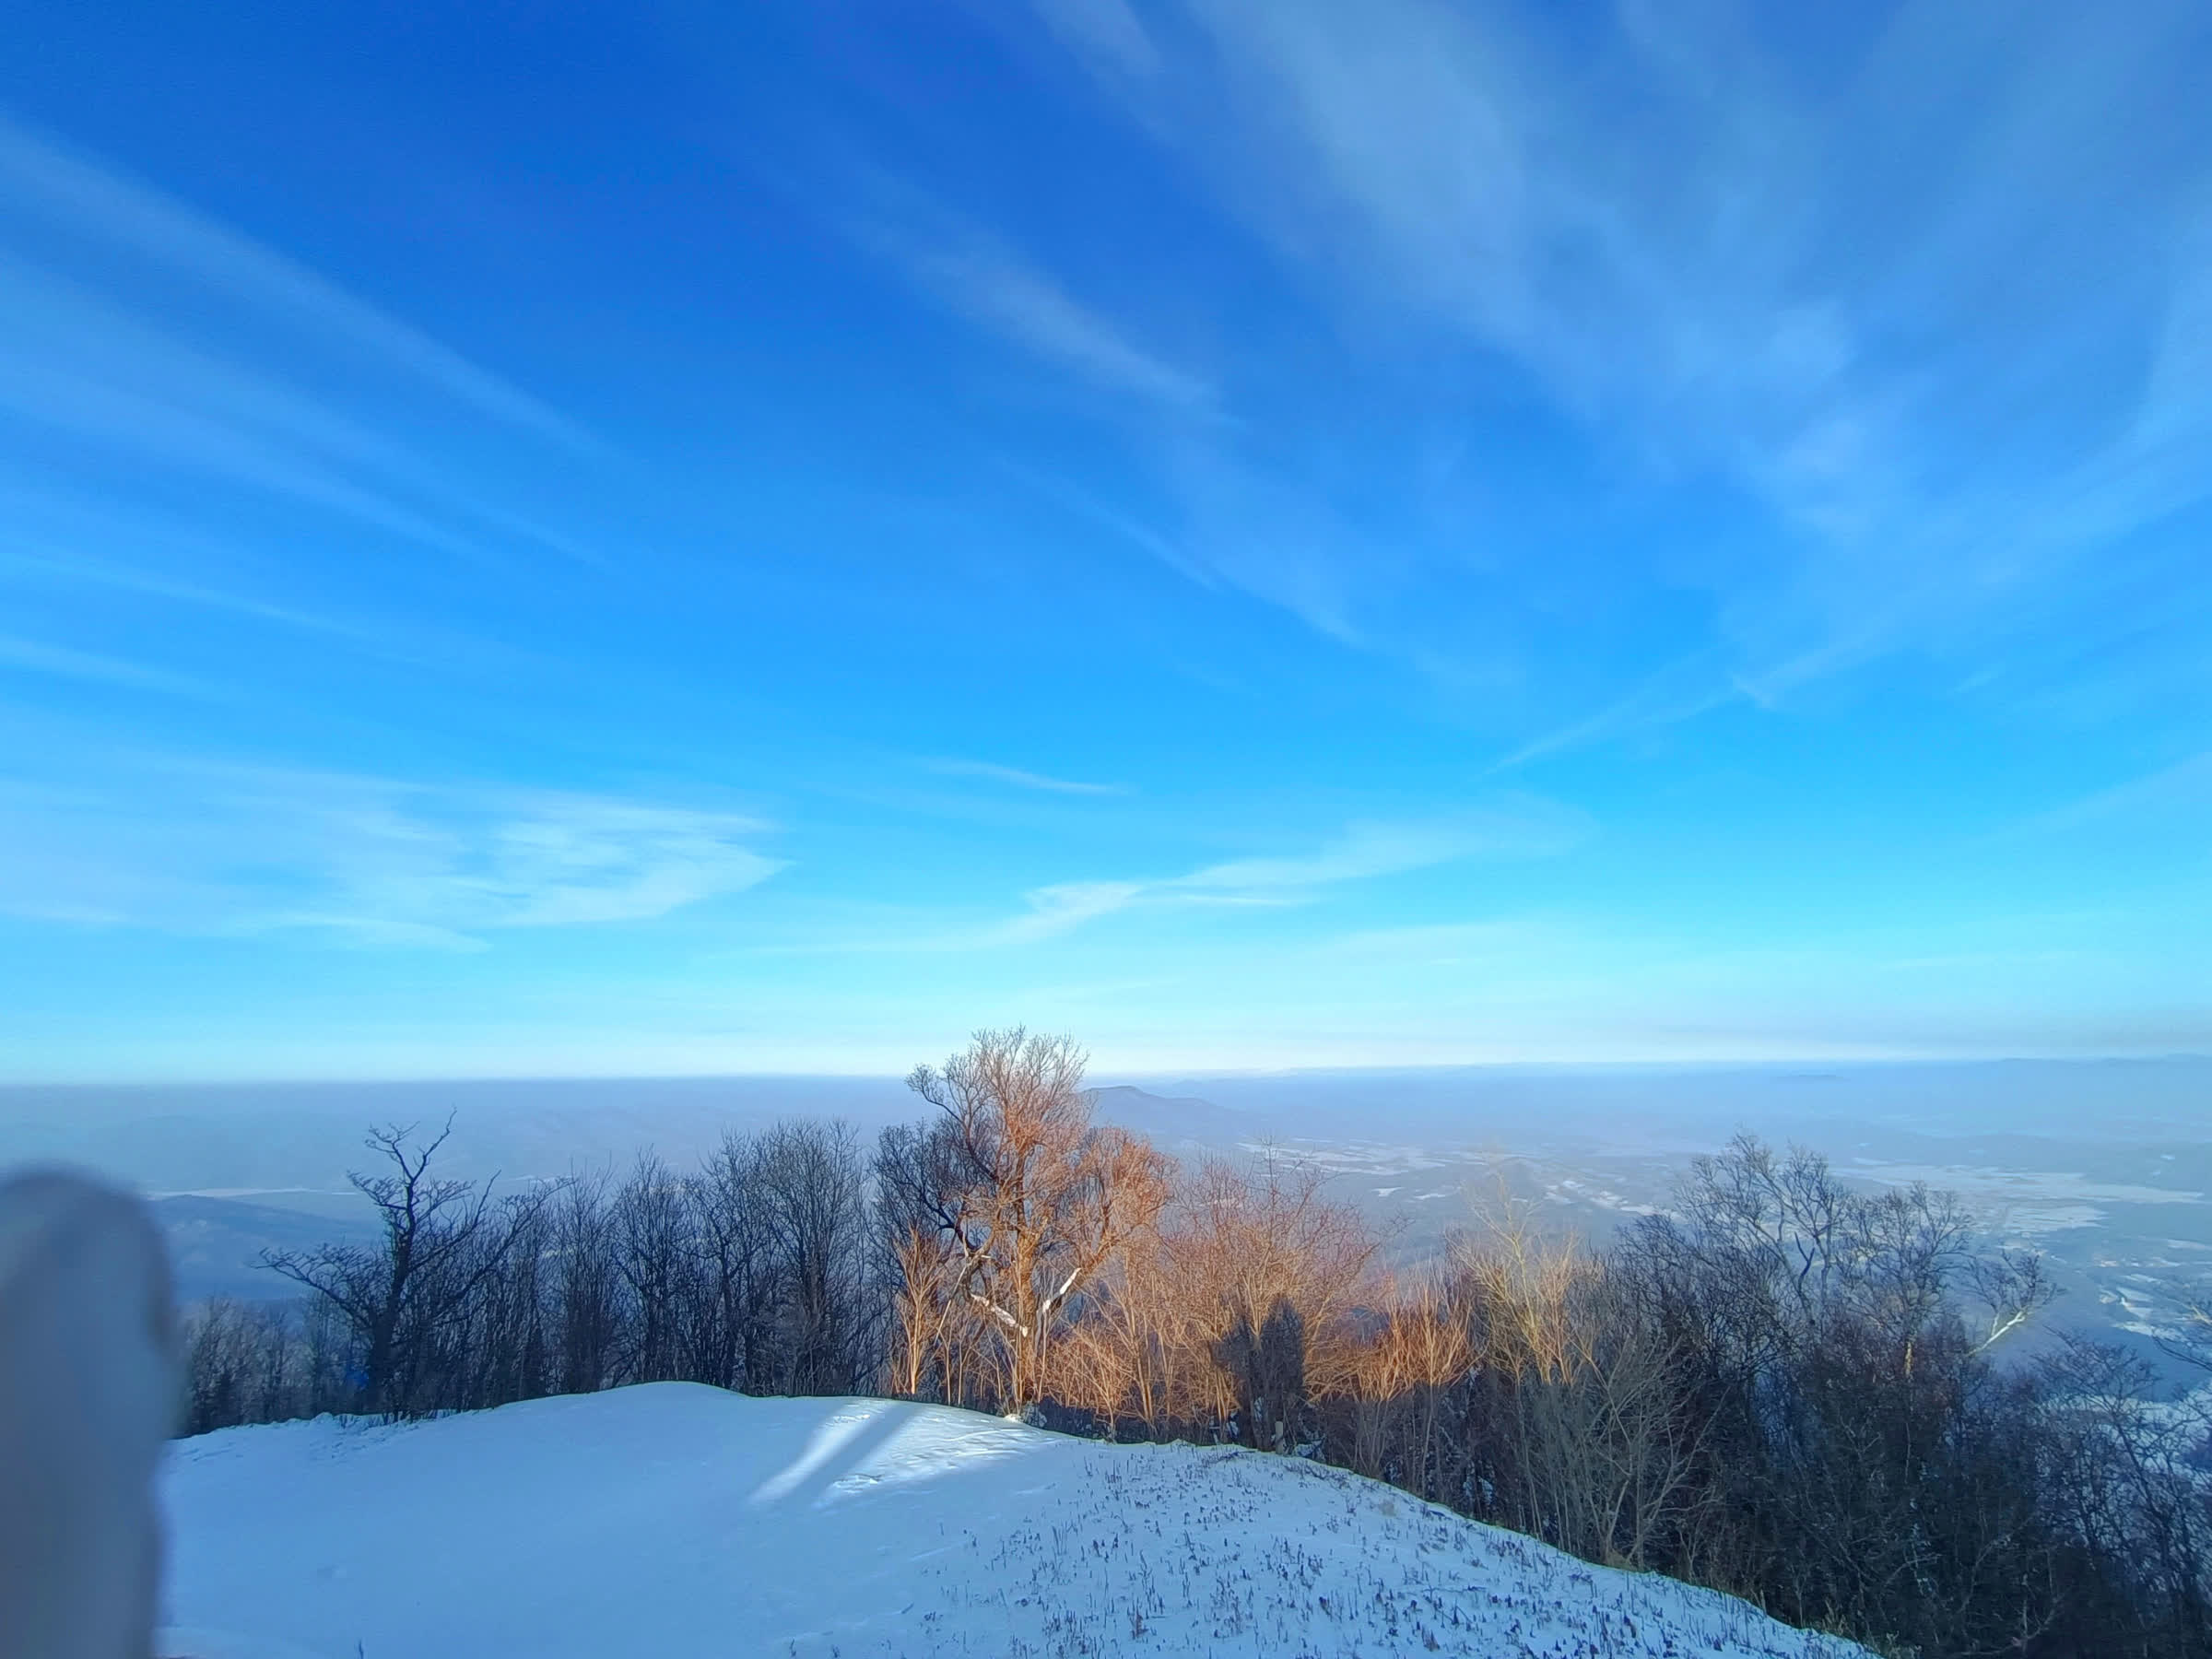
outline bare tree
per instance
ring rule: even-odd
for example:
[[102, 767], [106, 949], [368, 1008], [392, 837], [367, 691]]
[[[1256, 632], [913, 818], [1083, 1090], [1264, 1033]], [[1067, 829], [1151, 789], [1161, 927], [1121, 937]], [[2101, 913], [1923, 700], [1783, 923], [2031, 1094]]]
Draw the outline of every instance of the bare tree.
[[1323, 1172], [1268, 1152], [1249, 1164], [1214, 1159], [1201, 1165], [1183, 1185], [1163, 1230], [1163, 1250], [1186, 1321], [1186, 1338], [1194, 1338], [1211, 1365], [1195, 1382], [1204, 1393], [1190, 1404], [1200, 1415], [1234, 1416], [1248, 1444], [1286, 1449], [1300, 1439], [1310, 1387], [1340, 1371], [1345, 1323], [1380, 1248], [1380, 1241], [1352, 1210], [1325, 1199]]
[[500, 1212], [492, 1208], [489, 1185], [430, 1176], [431, 1160], [452, 1133], [452, 1119], [429, 1142], [413, 1142], [414, 1126], [372, 1129], [365, 1143], [392, 1165], [389, 1172], [351, 1173], [350, 1182], [377, 1207], [384, 1230], [381, 1248], [329, 1244], [307, 1251], [264, 1253], [262, 1264], [335, 1304], [350, 1324], [359, 1352], [359, 1402], [364, 1409], [401, 1415], [418, 1408], [424, 1367], [437, 1340], [463, 1317], [472, 1296], [548, 1194], [543, 1190]]
[[558, 1360], [548, 1283], [556, 1255], [552, 1206], [533, 1193], [503, 1199], [501, 1225], [480, 1231], [476, 1247], [485, 1270], [453, 1360], [459, 1379], [458, 1397], [472, 1406], [488, 1406], [540, 1396], [548, 1391]]
[[1685, 1373], [1677, 1350], [1634, 1300], [1634, 1289], [1606, 1260], [1585, 1253], [1572, 1238], [1541, 1239], [1526, 1208], [1502, 1197], [1485, 1233], [1454, 1241], [1451, 1284], [1471, 1339], [1465, 1369], [1474, 1379], [1465, 1419], [1466, 1457], [1496, 1518], [1606, 1563], [1648, 1569], [1661, 1543], [1673, 1544], [1696, 1498], [1692, 1478], [1702, 1444], [1698, 1418], [1681, 1410]]
[[624, 1371], [628, 1382], [677, 1380], [684, 1344], [683, 1318], [688, 1300], [687, 1281], [693, 1265], [688, 1230], [693, 1214], [687, 1186], [655, 1152], [641, 1152], [629, 1177], [617, 1194], [612, 1206], [618, 1266], [629, 1300], [629, 1341]]
[[245, 1304], [217, 1297], [188, 1311], [180, 1322], [185, 1387], [185, 1432], [196, 1433], [243, 1423], [276, 1420], [305, 1412], [307, 1382], [302, 1346], [294, 1336], [292, 1309]]
[[[1352, 1211], [1326, 1200], [1319, 1174], [1277, 1159], [1205, 1164], [1168, 1185], [1168, 1163], [1135, 1137], [1094, 1125], [1073, 1046], [1020, 1032], [982, 1033], [969, 1051], [912, 1080], [937, 1115], [883, 1135], [870, 1170], [843, 1126], [800, 1123], [730, 1137], [694, 1172], [645, 1155], [625, 1182], [591, 1175], [507, 1198], [430, 1172], [443, 1138], [376, 1131], [386, 1169], [354, 1179], [385, 1221], [382, 1242], [267, 1258], [314, 1295], [300, 1309], [207, 1305], [187, 1316], [192, 1428], [344, 1407], [417, 1413], [664, 1376], [765, 1392], [869, 1388], [1000, 1408], [1053, 1402], [1113, 1434], [1126, 1428], [1316, 1453], [1604, 1561], [1676, 1573], [1900, 1653], [2205, 1659], [2212, 1653], [2212, 1423], [2160, 1392], [2142, 1359], [2077, 1340], [2033, 1361], [1992, 1357], [2050, 1296], [2037, 1259], [1977, 1241], [1960, 1206], [1939, 1192], [1851, 1188], [1812, 1153], [1776, 1154], [1747, 1137], [1692, 1171], [1670, 1211], [1635, 1223], [1602, 1255], [1537, 1235], [1524, 1213], [1392, 1283], [1371, 1274], [1379, 1241]], [[2212, 1370], [2212, 1322], [2201, 1320], [2169, 1350]]]
[[757, 1200], [774, 1250], [782, 1332], [780, 1393], [810, 1394], [848, 1393], [872, 1371], [878, 1323], [870, 1263], [871, 1242], [864, 1170], [855, 1135], [844, 1123], [789, 1122], [772, 1128], [759, 1147]]
[[619, 1345], [622, 1313], [614, 1227], [607, 1200], [609, 1174], [604, 1170], [570, 1176], [553, 1206], [552, 1244], [556, 1258], [551, 1292], [556, 1305], [551, 1324], [559, 1358], [552, 1371], [553, 1386], [567, 1394], [596, 1392], [610, 1382]]
[[[1986, 1352], [2024, 1323], [2050, 1294], [2033, 1264], [1977, 1246], [1969, 1218], [1953, 1196], [1917, 1186], [1871, 1193], [1846, 1186], [1818, 1156], [1797, 1149], [1782, 1156], [1746, 1135], [1721, 1157], [1698, 1161], [1669, 1215], [1645, 1218], [1617, 1244], [1613, 1264], [1683, 1376], [1665, 1389], [1699, 1446], [1699, 1535], [1681, 1547], [1702, 1576], [1754, 1594], [1789, 1618], [1820, 1619], [1894, 1645], [1971, 1653], [1985, 1642], [2023, 1643], [2053, 1620], [2065, 1548], [2037, 1516], [2047, 1501], [2037, 1487], [2039, 1445], [2076, 1432], [2048, 1410], [2036, 1384], [1994, 1371]], [[1987, 1322], [1966, 1323], [1967, 1296], [1982, 1300]]]
[[888, 1244], [893, 1275], [892, 1344], [887, 1359], [888, 1390], [901, 1398], [952, 1397], [940, 1374], [948, 1337], [947, 1324], [952, 1288], [948, 1260], [935, 1232], [911, 1227], [892, 1236]]
[[763, 1152], [759, 1137], [732, 1130], [708, 1158], [691, 1190], [696, 1245], [701, 1263], [695, 1288], [702, 1304], [693, 1323], [695, 1376], [716, 1385], [761, 1392], [773, 1388], [776, 1264], [771, 1216], [760, 1195]]
[[1166, 1198], [1166, 1162], [1148, 1144], [1117, 1128], [1094, 1126], [1083, 1081], [1085, 1057], [1070, 1039], [1038, 1036], [1018, 1030], [979, 1032], [969, 1049], [937, 1069], [918, 1067], [908, 1084], [941, 1113], [914, 1160], [912, 1202], [929, 1219], [949, 1256], [954, 1285], [992, 1324], [1006, 1355], [1007, 1406], [1018, 1411], [1039, 1402], [1055, 1335], [1073, 1311], [1074, 1300], [1134, 1234], [1152, 1225]]
[[1321, 1172], [1270, 1156], [1250, 1163], [1216, 1159], [1178, 1178], [1159, 1223], [1132, 1236], [1110, 1270], [1091, 1281], [1082, 1299], [1077, 1342], [1048, 1374], [1049, 1392], [1110, 1425], [1134, 1419], [1155, 1438], [1179, 1432], [1288, 1449], [1307, 1438], [1310, 1398], [1341, 1372], [1347, 1316], [1378, 1242], [1355, 1213], [1323, 1197]]

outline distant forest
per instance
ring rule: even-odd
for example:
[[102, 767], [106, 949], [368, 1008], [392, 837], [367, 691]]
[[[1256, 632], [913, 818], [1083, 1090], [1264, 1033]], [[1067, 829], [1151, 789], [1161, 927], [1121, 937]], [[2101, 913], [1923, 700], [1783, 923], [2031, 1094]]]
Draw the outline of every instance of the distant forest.
[[[1665, 1213], [1641, 1218], [1601, 1253], [1542, 1236], [1509, 1204], [1418, 1272], [1385, 1274], [1377, 1234], [1298, 1164], [1265, 1158], [1179, 1168], [1137, 1135], [1094, 1123], [1076, 1046], [1018, 1030], [981, 1033], [964, 1053], [909, 1078], [927, 1114], [865, 1145], [846, 1124], [804, 1120], [728, 1138], [696, 1169], [641, 1154], [627, 1174], [582, 1174], [506, 1194], [437, 1172], [444, 1132], [372, 1131], [373, 1167], [353, 1178], [383, 1221], [379, 1242], [270, 1254], [265, 1265], [302, 1287], [297, 1302], [189, 1310], [187, 1432], [338, 1411], [401, 1418], [673, 1379], [760, 1394], [879, 1394], [980, 1408], [1100, 1438], [1223, 1441], [1340, 1465], [1607, 1565], [1659, 1571], [1742, 1595], [1781, 1618], [1848, 1635], [1888, 1655], [2212, 1656], [2212, 1421], [2158, 1393], [2141, 1360], [2102, 1345], [2062, 1339], [2033, 1360], [2001, 1357], [2050, 1300], [2036, 1257], [1988, 1246], [1953, 1197], [1921, 1187], [1870, 1195], [1845, 1187], [1818, 1156], [1742, 1139], [1695, 1165]], [[2212, 1373], [2212, 1320], [2174, 1353]]]

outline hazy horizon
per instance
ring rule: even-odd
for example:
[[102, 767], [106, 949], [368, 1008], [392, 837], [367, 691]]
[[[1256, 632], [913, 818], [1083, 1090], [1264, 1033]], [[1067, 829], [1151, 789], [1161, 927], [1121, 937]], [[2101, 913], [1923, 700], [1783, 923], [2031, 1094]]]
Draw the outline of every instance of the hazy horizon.
[[[1129, 1066], [1090, 1061], [1093, 1086], [1196, 1084], [1218, 1081], [1315, 1080], [1535, 1073], [1655, 1077], [1728, 1074], [1818, 1075], [1825, 1068], [1864, 1072], [2003, 1067], [2099, 1068], [2212, 1065], [2212, 1051], [2137, 1053], [1846, 1053], [1821, 1052], [1770, 1056], [1476, 1059], [1416, 1063]], [[902, 1082], [914, 1065], [934, 1063], [943, 1055], [917, 1052], [913, 1060], [900, 1066], [678, 1070], [394, 1072], [349, 1075], [238, 1072], [225, 1075], [0, 1075], [0, 1099], [38, 1091], [268, 1090], [395, 1087], [669, 1084], [732, 1082]]]
[[[1371, 1217], [1408, 1263], [1438, 1251], [1452, 1230], [1477, 1227], [1502, 1181], [1538, 1207], [1548, 1230], [1602, 1240], [1622, 1220], [1665, 1204], [1694, 1158], [1721, 1151], [1737, 1132], [1823, 1153], [1853, 1184], [1929, 1184], [1959, 1194], [1983, 1235], [2030, 1245], [2066, 1288], [2057, 1325], [2101, 1333], [2163, 1366], [2155, 1334], [2179, 1326], [2212, 1248], [2212, 1059], [1731, 1065], [1514, 1065], [1150, 1076], [1094, 1069], [1100, 1113], [1185, 1161], [1272, 1154], [1325, 1173], [1329, 1194]], [[798, 1076], [0, 1087], [0, 1160], [53, 1160], [98, 1167], [147, 1191], [170, 1230], [187, 1295], [280, 1299], [287, 1287], [253, 1265], [262, 1252], [371, 1224], [347, 1176], [374, 1160], [362, 1139], [371, 1124], [411, 1124], [421, 1136], [453, 1126], [439, 1163], [449, 1174], [522, 1185], [578, 1171], [625, 1171], [648, 1148], [682, 1169], [737, 1134], [794, 1120], [842, 1120], [869, 1146], [878, 1129], [927, 1115], [927, 1105], [888, 1073], [861, 1077]]]
[[[1231, 1138], [1396, 1136], [1432, 1146], [1484, 1140], [1508, 1149], [1560, 1138], [1634, 1144], [1652, 1132], [1675, 1146], [1713, 1150], [1739, 1126], [1781, 1140], [1809, 1128], [1848, 1146], [1865, 1132], [1900, 1130], [1951, 1138], [2208, 1139], [2203, 1102], [2212, 1092], [2212, 1058], [1643, 1065], [1513, 1065], [1145, 1074], [1094, 1066], [1089, 1082], [1108, 1093], [1134, 1091], [1159, 1104], [1151, 1127], [1171, 1138], [1181, 1131], [1173, 1109], [1193, 1104], [1208, 1134], [1236, 1124]], [[276, 1139], [312, 1142], [319, 1157], [354, 1146], [369, 1121], [456, 1122], [460, 1146], [502, 1144], [520, 1135], [555, 1170], [571, 1155], [627, 1154], [640, 1145], [715, 1140], [724, 1129], [790, 1116], [845, 1117], [869, 1128], [925, 1112], [899, 1072], [868, 1074], [738, 1074], [692, 1077], [450, 1078], [0, 1085], [0, 1157], [76, 1154], [111, 1164], [158, 1188], [224, 1183], [217, 1172], [202, 1183], [159, 1180], [141, 1168], [155, 1143], [214, 1172], [226, 1157], [263, 1165], [267, 1149], [221, 1129], [251, 1122]]]

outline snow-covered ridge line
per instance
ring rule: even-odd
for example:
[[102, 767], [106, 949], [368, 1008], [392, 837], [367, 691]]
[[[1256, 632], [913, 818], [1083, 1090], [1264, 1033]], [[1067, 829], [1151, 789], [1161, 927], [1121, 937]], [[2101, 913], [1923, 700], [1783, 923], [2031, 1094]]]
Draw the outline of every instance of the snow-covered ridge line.
[[1310, 1655], [1313, 1659], [1405, 1653], [1615, 1659], [1862, 1659], [1853, 1644], [1786, 1628], [1722, 1594], [1588, 1565], [1535, 1541], [1473, 1523], [1342, 1470], [1228, 1448], [1100, 1445], [949, 1408], [875, 1400], [759, 1399], [667, 1382], [393, 1427], [330, 1419], [225, 1430], [176, 1444], [164, 1480], [174, 1539], [163, 1654], [203, 1659], [605, 1659], [610, 1655], [941, 1656]]

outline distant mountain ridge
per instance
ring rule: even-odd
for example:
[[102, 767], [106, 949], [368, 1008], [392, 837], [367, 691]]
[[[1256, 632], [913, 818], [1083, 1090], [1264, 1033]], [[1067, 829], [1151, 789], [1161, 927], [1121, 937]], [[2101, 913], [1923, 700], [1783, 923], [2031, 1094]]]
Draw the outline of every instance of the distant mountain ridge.
[[1218, 1149], [1235, 1146], [1256, 1132], [1253, 1118], [1194, 1097], [1165, 1097], [1133, 1086], [1120, 1085], [1100, 1088], [1092, 1092], [1096, 1119], [1144, 1135], [1164, 1150]]
[[366, 1201], [353, 1194], [347, 1212], [335, 1212], [335, 1204], [304, 1209], [235, 1198], [183, 1194], [154, 1199], [151, 1207], [169, 1244], [177, 1300], [186, 1305], [217, 1297], [249, 1302], [289, 1300], [301, 1295], [299, 1286], [257, 1264], [264, 1251], [310, 1250], [325, 1243], [366, 1242], [376, 1235], [374, 1214]]

